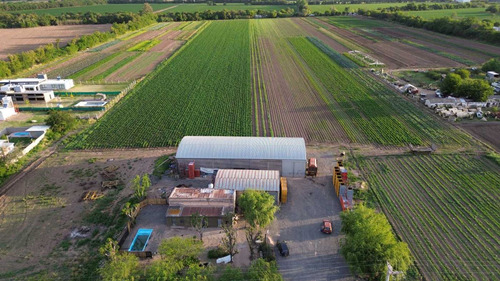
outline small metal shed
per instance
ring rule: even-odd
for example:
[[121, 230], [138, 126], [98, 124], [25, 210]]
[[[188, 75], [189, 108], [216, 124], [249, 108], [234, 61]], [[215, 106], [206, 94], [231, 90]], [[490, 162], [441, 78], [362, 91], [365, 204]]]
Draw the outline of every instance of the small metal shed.
[[246, 190], [251, 189], [256, 190], [265, 191], [273, 196], [277, 204], [279, 203], [280, 193], [280, 177], [278, 171], [262, 170], [244, 170], [222, 169], [217, 172], [214, 185], [214, 189], [228, 189], [237, 191], [237, 196]]

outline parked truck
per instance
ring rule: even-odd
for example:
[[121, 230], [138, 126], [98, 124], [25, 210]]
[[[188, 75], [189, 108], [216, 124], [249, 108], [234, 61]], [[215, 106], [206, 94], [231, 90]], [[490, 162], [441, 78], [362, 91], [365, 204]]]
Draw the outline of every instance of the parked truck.
[[308, 159], [308, 162], [306, 170], [306, 176], [314, 176], [314, 178], [317, 174], [317, 162], [316, 158], [312, 158]]

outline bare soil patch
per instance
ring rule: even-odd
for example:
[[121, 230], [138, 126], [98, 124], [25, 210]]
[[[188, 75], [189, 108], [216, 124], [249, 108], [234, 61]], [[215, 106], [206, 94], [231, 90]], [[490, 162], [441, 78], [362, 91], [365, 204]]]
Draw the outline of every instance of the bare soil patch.
[[397, 42], [383, 40], [376, 42], [360, 35], [345, 29], [339, 28], [334, 26], [326, 22], [324, 24], [328, 26], [330, 31], [350, 40], [372, 52], [370, 55], [386, 64], [389, 69], [406, 68], [429, 67], [463, 66], [463, 65], [450, 59], [410, 46]]
[[492, 122], [486, 122], [484, 123], [474, 122], [467, 123], [465, 122], [457, 124], [474, 136], [482, 140], [491, 145], [500, 153], [500, 122], [490, 121]]
[[111, 26], [110, 24], [103, 24], [101, 25], [73, 25], [51, 26], [28, 28], [0, 29], [0, 36], [2, 39], [2, 44], [0, 44], [0, 59], [6, 59], [8, 54], [14, 54], [35, 49], [42, 45], [45, 45], [51, 43], [56, 43], [57, 40], [60, 40], [60, 46], [63, 46], [73, 39], [82, 35], [90, 34], [96, 31], [100, 31], [102, 32], [109, 31]]
[[377, 31], [394, 38], [402, 39], [406, 39], [419, 44], [435, 49], [439, 51], [445, 52], [459, 56], [478, 63], [483, 63], [490, 57], [480, 53], [472, 50], [464, 49], [459, 45], [453, 44], [436, 44], [439, 42], [447, 42], [445, 41], [438, 41], [425, 39], [424, 37], [419, 37], [404, 31], [404, 29], [384, 28], [376, 28]]
[[329, 37], [307, 22], [305, 20], [297, 18], [293, 18], [292, 21], [302, 28], [306, 33], [317, 38], [330, 47], [336, 51], [340, 53], [342, 53], [350, 51], [350, 50], [335, 40]]
[[[114, 165], [118, 167], [117, 176], [125, 183], [129, 183], [134, 176], [138, 174], [151, 173], [154, 161], [161, 155], [172, 153], [167, 149], [147, 150], [84, 151], [55, 153], [39, 166], [19, 180], [0, 200], [0, 270], [0, 274], [11, 272], [25, 268], [29, 268], [27, 273], [47, 269], [51, 271], [67, 270], [71, 263], [75, 261], [82, 250], [75, 247], [77, 240], [69, 240], [72, 244], [66, 252], [60, 247], [63, 240], [68, 238], [71, 232], [85, 224], [82, 220], [85, 213], [89, 210], [93, 203], [80, 200], [83, 192], [89, 190], [100, 189], [101, 176], [99, 172], [109, 165]], [[126, 187], [119, 193], [118, 198], [122, 198], [131, 194], [131, 190]]]

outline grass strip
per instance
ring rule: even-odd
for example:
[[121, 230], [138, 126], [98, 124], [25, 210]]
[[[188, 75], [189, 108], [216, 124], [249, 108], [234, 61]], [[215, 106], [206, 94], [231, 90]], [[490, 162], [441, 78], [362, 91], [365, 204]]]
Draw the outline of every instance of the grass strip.
[[147, 51], [153, 47], [161, 42], [159, 39], [152, 39], [154, 40], [149, 40], [143, 41], [135, 45], [127, 50], [127, 51], [131, 52], [136, 51], [144, 52]]
[[122, 67], [130, 62], [136, 58], [141, 54], [139, 53], [134, 54], [134, 55], [127, 57], [120, 61], [112, 67], [98, 75], [94, 76], [91, 80], [92, 81], [97, 81], [101, 80], [105, 78]]
[[110, 61], [115, 58], [119, 55], [121, 54], [121, 52], [117, 52], [85, 68], [69, 76], [70, 79], [75, 79], [97, 68]]

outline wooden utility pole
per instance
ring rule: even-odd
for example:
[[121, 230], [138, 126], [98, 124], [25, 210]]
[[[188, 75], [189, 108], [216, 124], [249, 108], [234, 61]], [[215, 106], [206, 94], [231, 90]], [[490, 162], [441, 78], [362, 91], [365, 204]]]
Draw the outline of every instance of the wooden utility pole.
[[386, 279], [384, 280], [389, 281], [390, 281], [390, 276], [393, 275], [404, 274], [404, 272], [400, 271], [393, 271], [393, 269], [389, 262], [387, 262], [387, 272]]

